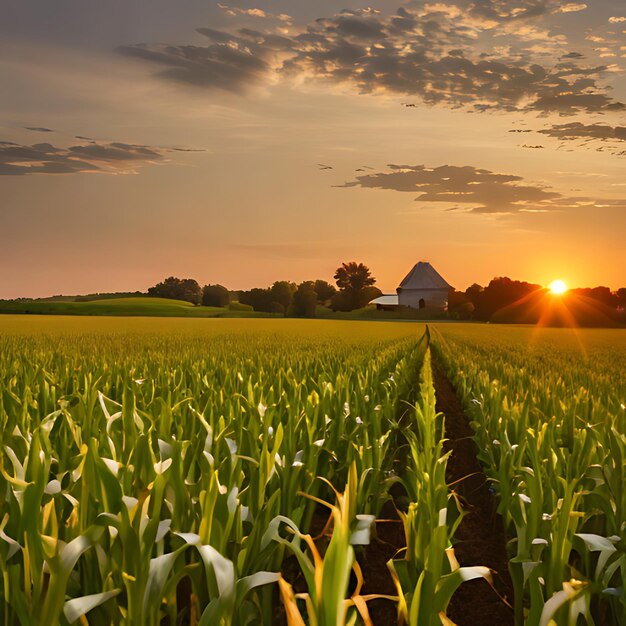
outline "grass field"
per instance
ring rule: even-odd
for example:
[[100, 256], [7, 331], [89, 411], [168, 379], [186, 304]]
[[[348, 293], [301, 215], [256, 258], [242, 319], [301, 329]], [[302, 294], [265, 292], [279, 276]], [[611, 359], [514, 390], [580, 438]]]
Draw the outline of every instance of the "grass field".
[[[624, 624], [626, 567], [626, 408], [626, 332], [617, 330], [570, 330], [446, 323], [429, 325], [397, 322], [379, 323], [329, 320], [132, 318], [3, 315], [0, 321], [0, 622], [6, 624], [173, 624], [274, 624], [332, 626], [361, 623], [452, 624], [445, 615], [455, 590], [467, 580], [493, 578], [482, 562], [457, 563], [452, 546], [465, 504], [447, 478], [443, 415], [436, 412], [431, 355], [454, 383], [475, 430], [480, 460], [497, 499], [506, 533], [515, 598], [509, 598], [516, 625]], [[394, 510], [403, 543], [390, 551], [386, 568], [373, 566]]]
[[196, 306], [188, 302], [163, 298], [143, 297], [119, 297], [121, 298], [101, 299], [84, 302], [47, 300], [33, 301], [8, 301], [0, 302], [0, 313], [9, 314], [79, 315], [84, 316], [152, 316], [175, 317], [267, 317], [267, 314], [244, 311], [235, 311], [224, 308], [214, 307]]
[[[162, 298], [121, 296], [113, 298], [99, 298], [87, 301], [75, 301], [74, 297], [48, 299], [29, 301], [0, 301], [0, 314], [26, 314], [92, 316], [144, 316], [167, 317], [198, 317], [202, 318], [221, 317], [243, 318], [258, 317], [278, 317], [274, 314], [242, 310], [238, 310], [237, 302], [230, 307], [220, 308], [216, 307], [196, 306], [184, 301]], [[418, 321], [432, 318], [434, 314], [417, 311], [378, 311], [373, 305], [349, 312], [334, 312], [325, 306], [317, 306], [316, 317], [325, 319], [401, 321], [410, 320]], [[437, 313], [434, 317], [444, 317], [444, 313]]]

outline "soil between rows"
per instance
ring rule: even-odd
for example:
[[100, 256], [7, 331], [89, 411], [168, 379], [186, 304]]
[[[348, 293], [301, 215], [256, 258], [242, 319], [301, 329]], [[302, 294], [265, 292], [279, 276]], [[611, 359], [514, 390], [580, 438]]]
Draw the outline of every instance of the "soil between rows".
[[[436, 409], [444, 414], [446, 440], [445, 451], [452, 450], [447, 466], [447, 481], [460, 497], [466, 513], [456, 532], [454, 540], [455, 554], [461, 566], [483, 565], [493, 570], [494, 586], [497, 592], [483, 579], [464, 582], [454, 595], [448, 609], [448, 617], [458, 626], [512, 626], [514, 622], [512, 609], [513, 599], [512, 583], [509, 576], [505, 537], [501, 517], [496, 513], [497, 501], [489, 490], [487, 479], [477, 459], [472, 429], [451, 383], [437, 362], [433, 359], [433, 376], [436, 395]], [[384, 506], [376, 523], [376, 533], [370, 544], [363, 549], [357, 549], [357, 557], [364, 577], [363, 595], [373, 594], [398, 595], [386, 563], [406, 546], [403, 527], [391, 499]], [[368, 601], [368, 609], [374, 626], [392, 626], [397, 624], [397, 603], [383, 599]], [[328, 519], [329, 511], [321, 506], [314, 514], [309, 532], [314, 536], [322, 531]], [[284, 573], [297, 592], [307, 591], [302, 575], [292, 562]], [[275, 615], [277, 624], [286, 624], [284, 610], [281, 605]], [[317, 539], [318, 549], [324, 554], [329, 536]], [[351, 579], [351, 593], [355, 581]]]
[[448, 616], [459, 626], [479, 626], [483, 625], [508, 626], [514, 623], [513, 611], [502, 598], [513, 606], [513, 586], [509, 575], [505, 535], [501, 517], [496, 513], [497, 503], [495, 496], [489, 490], [489, 484], [477, 458], [473, 432], [454, 388], [438, 363], [433, 360], [433, 376], [436, 393], [436, 409], [444, 414], [446, 439], [445, 450], [453, 450], [447, 464], [447, 481], [461, 497], [463, 507], [467, 511], [456, 532], [454, 539], [455, 554], [461, 566], [487, 566], [493, 570], [494, 586], [498, 594], [483, 578], [463, 583], [454, 595], [448, 610]]

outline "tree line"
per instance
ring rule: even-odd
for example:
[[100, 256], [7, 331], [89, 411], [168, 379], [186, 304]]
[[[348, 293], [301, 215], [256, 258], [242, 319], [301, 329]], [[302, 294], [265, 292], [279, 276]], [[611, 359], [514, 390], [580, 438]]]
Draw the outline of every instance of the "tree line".
[[238, 291], [231, 291], [221, 284], [209, 284], [202, 287], [195, 279], [169, 277], [147, 290], [149, 296], [182, 300], [197, 305], [217, 307], [248, 308], [258, 311], [293, 317], [315, 317], [317, 306], [323, 306], [335, 311], [350, 311], [364, 307], [373, 299], [381, 295], [381, 291], [375, 286], [376, 280], [372, 275], [370, 269], [362, 263], [352, 262], [343, 263], [336, 271], [334, 277], [336, 286], [322, 279], [304, 281], [298, 284], [290, 281], [276, 281], [269, 287]]
[[511, 279], [507, 277], [494, 278], [486, 287], [474, 283], [463, 292], [452, 290], [449, 295], [449, 314], [462, 319], [507, 323], [544, 323], [551, 326], [569, 325], [573, 319], [578, 325], [591, 326], [603, 326], [626, 321], [626, 287], [613, 291], [606, 286], [572, 289], [562, 296], [552, 298], [546, 294], [546, 289], [540, 285]]
[[[195, 279], [170, 277], [148, 289], [148, 295], [187, 301], [199, 305], [272, 313], [279, 316], [302, 317], [314, 317], [321, 306], [334, 311], [351, 311], [365, 307], [371, 300], [383, 294], [375, 285], [376, 281], [367, 265], [355, 261], [341, 264], [334, 274], [335, 285], [323, 279], [305, 281], [298, 283], [283, 280], [275, 282], [268, 287], [233, 292], [220, 284], [211, 284], [201, 287]], [[505, 323], [544, 323], [548, 325], [568, 325], [572, 316], [577, 324], [602, 326], [626, 323], [626, 287], [613, 292], [607, 287], [573, 289], [557, 299], [546, 299], [546, 289], [540, 285], [498, 276], [485, 287], [475, 283], [463, 291], [450, 290], [449, 295], [447, 316], [452, 318]]]

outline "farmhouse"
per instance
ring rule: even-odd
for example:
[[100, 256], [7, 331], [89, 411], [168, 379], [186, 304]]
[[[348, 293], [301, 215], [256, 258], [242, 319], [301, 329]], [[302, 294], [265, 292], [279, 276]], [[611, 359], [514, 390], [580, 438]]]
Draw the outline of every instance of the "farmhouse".
[[418, 262], [402, 281], [396, 291], [398, 295], [384, 295], [370, 302], [376, 305], [377, 309], [392, 310], [401, 307], [407, 307], [415, 309], [423, 309], [429, 311], [442, 311], [447, 309], [449, 292], [452, 288], [434, 268], [427, 262]]

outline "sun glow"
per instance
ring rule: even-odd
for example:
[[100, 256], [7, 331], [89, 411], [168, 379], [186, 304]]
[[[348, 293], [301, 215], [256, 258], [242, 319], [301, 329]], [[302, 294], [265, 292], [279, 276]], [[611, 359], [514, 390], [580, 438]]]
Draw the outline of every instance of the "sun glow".
[[556, 295], [561, 295], [568, 291], [568, 287], [564, 281], [559, 279], [560, 280], [555, 280], [550, 283], [549, 288], [550, 292]]

